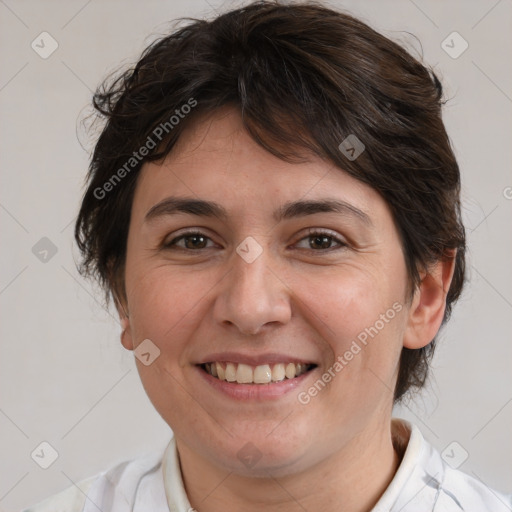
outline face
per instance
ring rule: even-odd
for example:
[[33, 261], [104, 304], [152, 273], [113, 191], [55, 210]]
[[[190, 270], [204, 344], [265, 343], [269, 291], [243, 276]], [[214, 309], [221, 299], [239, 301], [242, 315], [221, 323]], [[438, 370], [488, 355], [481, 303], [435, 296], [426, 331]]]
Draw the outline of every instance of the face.
[[142, 168], [134, 197], [128, 239], [125, 278], [129, 324], [122, 344], [132, 350], [145, 340], [146, 365], [136, 359], [144, 388], [156, 409], [173, 430], [177, 440], [213, 464], [238, 473], [250, 472], [245, 455], [261, 458], [251, 472], [272, 469], [284, 474], [304, 470], [364, 435], [386, 430], [391, 410], [394, 385], [407, 322], [407, 274], [399, 236], [389, 209], [377, 192], [327, 162], [311, 157], [308, 163], [293, 164], [282, 161], [259, 147], [242, 128], [239, 114], [232, 110], [224, 110], [186, 130], [175, 149], [161, 164], [149, 163]]

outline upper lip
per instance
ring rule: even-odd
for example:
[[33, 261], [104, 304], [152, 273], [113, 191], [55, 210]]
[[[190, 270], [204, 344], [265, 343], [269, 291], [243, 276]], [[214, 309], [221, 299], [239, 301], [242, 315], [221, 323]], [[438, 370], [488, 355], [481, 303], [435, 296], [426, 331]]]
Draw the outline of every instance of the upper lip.
[[219, 352], [210, 354], [202, 358], [197, 364], [199, 365], [214, 362], [229, 362], [246, 364], [252, 366], [257, 366], [265, 364], [291, 363], [298, 364], [317, 364], [310, 360], [295, 356], [277, 353], [267, 353], [255, 355], [246, 354], [235, 352]]

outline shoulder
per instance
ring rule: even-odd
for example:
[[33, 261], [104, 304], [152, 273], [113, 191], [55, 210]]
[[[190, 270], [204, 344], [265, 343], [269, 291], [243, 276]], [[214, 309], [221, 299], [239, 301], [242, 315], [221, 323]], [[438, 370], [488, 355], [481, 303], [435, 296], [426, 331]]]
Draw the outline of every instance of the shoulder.
[[[510, 512], [512, 509], [512, 494], [506, 494], [490, 487], [480, 480], [459, 470], [454, 469], [449, 466], [445, 466], [444, 475], [441, 487], [441, 492], [438, 499], [440, 510], [458, 510], [470, 512], [478, 512], [483, 510], [487, 510], [495, 512]], [[454, 508], [455, 505], [460, 508]]]
[[162, 452], [151, 452], [141, 457], [121, 462], [107, 470], [83, 480], [21, 511], [22, 512], [87, 512], [91, 510], [103, 509], [102, 506], [107, 505], [106, 511], [112, 503], [120, 499], [131, 502], [136, 498], [132, 494], [143, 478], [159, 469], [161, 465]]
[[416, 475], [421, 476], [421, 480], [426, 484], [427, 494], [431, 491], [436, 512], [450, 511], [479, 512], [483, 511], [502, 512], [510, 512], [512, 508], [512, 495], [503, 493], [489, 486], [479, 479], [451, 466], [449, 456], [444, 457], [429, 443], [422, 439], [420, 454]]
[[372, 512], [392, 511], [409, 512], [427, 511], [444, 512], [510, 512], [512, 508], [512, 495], [501, 492], [489, 487], [486, 483], [451, 466], [448, 454], [444, 458], [431, 444], [426, 441], [417, 427], [403, 420], [394, 419], [392, 424], [394, 445], [398, 452], [405, 447], [402, 461], [392, 482]]
[[86, 495], [94, 483], [98, 479], [100, 475], [95, 475], [79, 482], [75, 485], [73, 485], [60, 492], [49, 497], [28, 508], [25, 509], [21, 512], [81, 512], [84, 507], [86, 499]]

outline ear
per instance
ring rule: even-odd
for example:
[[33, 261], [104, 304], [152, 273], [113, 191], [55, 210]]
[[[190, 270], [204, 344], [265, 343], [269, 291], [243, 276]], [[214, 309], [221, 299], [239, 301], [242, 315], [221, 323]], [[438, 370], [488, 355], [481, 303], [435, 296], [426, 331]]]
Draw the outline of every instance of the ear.
[[114, 294], [114, 299], [116, 308], [120, 318], [120, 322], [122, 330], [121, 335], [121, 342], [125, 349], [132, 350], [136, 347], [134, 347], [130, 321], [127, 311], [128, 311], [127, 306], [124, 301], [122, 301]]
[[445, 256], [426, 271], [420, 273], [421, 281], [415, 291], [409, 311], [409, 316], [403, 340], [404, 347], [411, 349], [419, 349], [429, 344], [435, 337], [442, 323], [446, 307], [446, 297], [454, 274], [456, 250], [449, 250]]
[[133, 340], [131, 330], [130, 321], [128, 317], [123, 317], [125, 318], [121, 318], [122, 333], [121, 334], [121, 342], [125, 349], [129, 350], [133, 350], [134, 348]]

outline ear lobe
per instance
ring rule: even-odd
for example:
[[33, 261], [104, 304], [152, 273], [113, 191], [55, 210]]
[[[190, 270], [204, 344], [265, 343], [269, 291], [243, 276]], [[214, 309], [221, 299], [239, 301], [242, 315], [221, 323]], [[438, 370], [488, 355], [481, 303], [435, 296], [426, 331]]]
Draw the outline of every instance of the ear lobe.
[[442, 323], [446, 307], [446, 297], [454, 274], [456, 250], [451, 250], [446, 253], [445, 257], [434, 264], [428, 271], [421, 274], [421, 281], [415, 292], [409, 311], [409, 317], [403, 341], [404, 347], [411, 349], [419, 349], [429, 344], [435, 337]]
[[122, 317], [121, 320], [122, 333], [121, 334], [121, 342], [125, 349], [130, 350], [134, 349], [132, 336], [131, 331], [130, 321], [128, 317]]
[[131, 332], [131, 328], [130, 321], [127, 311], [127, 309], [122, 301], [120, 301], [116, 294], [114, 298], [116, 308], [119, 315], [122, 330], [121, 335], [121, 342], [124, 348], [128, 350], [134, 350], [133, 340]]

